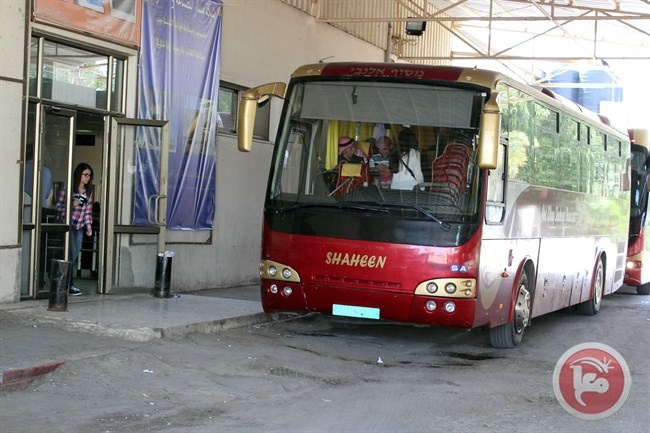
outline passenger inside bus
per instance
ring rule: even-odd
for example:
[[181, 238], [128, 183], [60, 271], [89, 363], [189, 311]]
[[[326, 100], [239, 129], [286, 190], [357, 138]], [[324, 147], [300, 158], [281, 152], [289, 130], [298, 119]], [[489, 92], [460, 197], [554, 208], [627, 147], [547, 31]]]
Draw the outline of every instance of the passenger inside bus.
[[354, 139], [347, 136], [342, 136], [339, 140], [338, 145], [339, 163], [343, 162], [352, 163], [364, 163], [365, 159], [363, 153], [360, 149], [359, 143]]
[[391, 189], [411, 190], [424, 181], [421, 164], [420, 152], [418, 148], [418, 143], [416, 135], [410, 127], [405, 126], [400, 131], [398, 136], [397, 147], [398, 152], [396, 155], [397, 161], [392, 180]]
[[383, 188], [389, 188], [392, 182], [393, 173], [390, 169], [390, 159], [391, 155], [394, 151], [394, 147], [391, 139], [387, 136], [384, 136], [376, 140], [376, 151], [370, 159], [370, 168], [373, 179], [372, 183]]
[[333, 195], [339, 197], [346, 195], [350, 191], [362, 186], [367, 186], [369, 183], [368, 153], [371, 152], [372, 146], [370, 142], [366, 142], [360, 143], [354, 139], [348, 136], [343, 136], [339, 138], [338, 144], [339, 162], [338, 162], [336, 183], [333, 191]]

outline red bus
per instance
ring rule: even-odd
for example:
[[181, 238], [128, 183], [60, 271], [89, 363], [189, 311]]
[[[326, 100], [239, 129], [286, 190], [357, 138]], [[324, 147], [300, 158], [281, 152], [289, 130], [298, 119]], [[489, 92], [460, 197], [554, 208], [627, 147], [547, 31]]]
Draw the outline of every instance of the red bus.
[[487, 327], [493, 347], [516, 347], [532, 317], [574, 305], [579, 314], [595, 315], [600, 309], [602, 297], [617, 290], [623, 284], [630, 204], [628, 163], [630, 150], [627, 132], [614, 129], [602, 118], [550, 92], [524, 85], [496, 72], [456, 67], [369, 63], [332, 63], [301, 66], [293, 73], [287, 89], [284, 83], [271, 83], [243, 92], [239, 113], [239, 150], [252, 150], [252, 129], [257, 106], [273, 96], [285, 98], [272, 160], [264, 207], [260, 272], [262, 301], [265, 312], [318, 312], [329, 315], [466, 328]]
[[650, 189], [650, 145], [647, 130], [634, 129], [629, 131], [632, 142], [631, 149], [632, 154], [631, 161], [632, 168], [631, 173], [631, 200], [630, 223], [626, 270], [624, 283], [637, 288], [637, 293], [641, 295], [650, 295], [650, 236], [648, 232], [648, 193]]

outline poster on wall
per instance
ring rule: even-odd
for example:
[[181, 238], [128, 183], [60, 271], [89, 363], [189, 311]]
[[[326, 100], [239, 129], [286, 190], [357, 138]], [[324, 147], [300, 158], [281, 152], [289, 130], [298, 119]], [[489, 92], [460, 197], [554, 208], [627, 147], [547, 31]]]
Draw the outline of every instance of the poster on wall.
[[33, 17], [35, 21], [51, 24], [116, 42], [133, 46], [138, 46], [140, 42], [140, 28], [142, 0], [34, 0], [34, 8]]
[[[138, 115], [139, 119], [168, 120], [170, 130], [170, 144], [167, 201], [167, 228], [174, 230], [212, 230], [215, 208], [215, 184], [217, 127], [220, 122], [217, 103], [219, 90], [222, 7], [222, 0], [197, 0], [193, 2], [151, 2], [146, 0], [143, 4], [142, 37], [140, 58]], [[144, 140], [138, 151], [135, 211], [135, 224], [146, 224], [148, 203], [140, 197], [146, 197], [158, 187], [152, 183], [159, 159], [157, 146]]]

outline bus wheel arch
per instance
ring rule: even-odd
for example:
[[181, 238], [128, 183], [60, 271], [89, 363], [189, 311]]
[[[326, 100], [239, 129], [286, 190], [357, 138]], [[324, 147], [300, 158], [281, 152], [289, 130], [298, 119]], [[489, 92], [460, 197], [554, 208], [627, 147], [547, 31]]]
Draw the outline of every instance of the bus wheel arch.
[[605, 288], [605, 268], [606, 258], [602, 253], [598, 258], [595, 264], [589, 291], [590, 298], [576, 305], [576, 312], [581, 315], [586, 315], [591, 316], [597, 314], [599, 311], [601, 306]]
[[532, 310], [532, 303], [534, 287], [534, 273], [532, 264], [528, 261], [520, 270], [518, 278], [516, 279], [517, 283], [513, 288], [513, 292], [511, 304], [510, 318], [509, 322], [489, 329], [490, 342], [493, 347], [498, 348], [513, 348], [519, 346], [522, 340], [525, 329], [529, 324]]

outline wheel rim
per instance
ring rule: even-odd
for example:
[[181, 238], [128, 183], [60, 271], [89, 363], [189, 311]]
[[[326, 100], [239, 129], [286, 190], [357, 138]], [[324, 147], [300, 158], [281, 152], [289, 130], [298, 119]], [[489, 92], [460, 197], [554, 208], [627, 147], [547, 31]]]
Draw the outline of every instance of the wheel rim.
[[599, 266], [594, 284], [594, 304], [596, 305], [600, 304], [603, 292], [603, 272], [602, 267]]
[[527, 325], [529, 321], [530, 315], [530, 294], [525, 285], [521, 284], [518, 290], [517, 297], [515, 305], [515, 315], [514, 319], [515, 331], [518, 334], [522, 333], [524, 329]]

